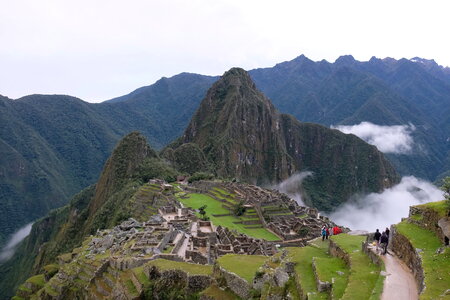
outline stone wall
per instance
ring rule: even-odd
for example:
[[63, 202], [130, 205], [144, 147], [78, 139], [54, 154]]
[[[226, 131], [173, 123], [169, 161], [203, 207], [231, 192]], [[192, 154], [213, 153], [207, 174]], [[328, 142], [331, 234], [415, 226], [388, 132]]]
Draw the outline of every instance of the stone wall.
[[203, 255], [199, 252], [198, 251], [186, 250], [186, 254], [185, 255], [186, 259], [191, 259], [193, 262], [201, 264], [207, 264], [208, 262], [208, 258]]
[[382, 266], [383, 264], [383, 263], [379, 255], [376, 254], [372, 249], [370, 245], [370, 239], [369, 239], [362, 243], [362, 251], [370, 258], [373, 263], [379, 266]]
[[320, 280], [319, 276], [317, 273], [315, 257], [313, 257], [312, 262], [312, 266], [315, 279], [316, 283], [317, 289], [319, 292], [329, 292], [331, 291], [332, 285], [330, 282], [326, 281], [325, 282]]
[[224, 269], [217, 265], [215, 265], [215, 272], [217, 276], [223, 277], [226, 283], [226, 284], [230, 289], [232, 291], [237, 295], [243, 299], [249, 299], [250, 295], [251, 286], [248, 282], [237, 275]]
[[330, 238], [329, 247], [329, 251], [331, 255], [339, 258], [343, 259], [346, 264], [346, 265], [350, 267], [350, 258], [348, 254], [343, 250], [331, 239]]
[[[445, 243], [445, 235], [443, 232], [441, 227], [437, 225], [442, 218], [435, 210], [425, 207], [411, 206], [409, 212], [409, 217], [408, 222], [415, 223], [420, 226], [435, 233], [441, 241], [443, 243]], [[421, 217], [419, 220], [410, 217], [414, 215], [418, 215]]]
[[179, 253], [178, 252], [182, 246], [184, 242], [184, 241], [186, 238], [185, 234], [183, 234], [176, 244], [172, 250], [172, 253], [177, 254], [175, 253]]
[[422, 260], [418, 251], [411, 244], [408, 239], [397, 231], [394, 225], [391, 228], [390, 237], [391, 235], [390, 250], [392, 251], [409, 267], [413, 274], [416, 280], [419, 292], [422, 292], [424, 288], [424, 273], [422, 267]]

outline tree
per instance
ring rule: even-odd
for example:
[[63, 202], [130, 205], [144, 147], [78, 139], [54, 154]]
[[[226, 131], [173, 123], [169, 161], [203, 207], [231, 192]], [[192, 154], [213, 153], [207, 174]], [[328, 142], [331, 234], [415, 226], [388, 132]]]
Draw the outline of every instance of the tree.
[[235, 206], [234, 211], [234, 215], [236, 216], [240, 216], [244, 214], [246, 210], [245, 206], [244, 205], [244, 201], [241, 201]]
[[209, 219], [206, 215], [206, 213], [205, 208], [206, 210], [207, 205], [204, 205], [200, 207], [199, 210], [199, 214], [201, 215], [201, 219], [205, 221]]

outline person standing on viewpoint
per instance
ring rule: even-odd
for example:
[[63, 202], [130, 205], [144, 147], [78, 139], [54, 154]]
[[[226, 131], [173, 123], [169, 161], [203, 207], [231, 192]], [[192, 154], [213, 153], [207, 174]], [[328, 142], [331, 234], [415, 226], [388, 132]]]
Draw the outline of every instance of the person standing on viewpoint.
[[376, 242], [376, 250], [378, 253], [380, 244], [381, 232], [380, 234], [379, 229], [376, 229], [376, 231], [374, 235], [374, 239]]
[[386, 232], [383, 232], [380, 238], [380, 242], [382, 249], [382, 253], [380, 254], [385, 255], [387, 253], [387, 249], [388, 243], [389, 240], [387, 234], [386, 236]]

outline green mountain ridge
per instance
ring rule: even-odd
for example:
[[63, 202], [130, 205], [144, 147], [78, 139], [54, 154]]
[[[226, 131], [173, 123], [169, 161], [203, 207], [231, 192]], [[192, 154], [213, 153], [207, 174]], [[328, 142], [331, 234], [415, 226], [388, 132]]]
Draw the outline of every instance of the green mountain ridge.
[[305, 180], [305, 189], [304, 198], [307, 204], [322, 210], [328, 211], [349, 199], [355, 193], [377, 192], [398, 182], [399, 178], [394, 169], [377, 149], [353, 135], [347, 135], [320, 125], [298, 122], [294, 117], [278, 113], [270, 101], [258, 90], [247, 72], [237, 67], [225, 73], [208, 91], [182, 137], [169, 147], [175, 150], [183, 144], [195, 144], [199, 146], [217, 174], [225, 178], [233, 178], [260, 185], [268, 185], [280, 182], [297, 172], [312, 171], [314, 176]]

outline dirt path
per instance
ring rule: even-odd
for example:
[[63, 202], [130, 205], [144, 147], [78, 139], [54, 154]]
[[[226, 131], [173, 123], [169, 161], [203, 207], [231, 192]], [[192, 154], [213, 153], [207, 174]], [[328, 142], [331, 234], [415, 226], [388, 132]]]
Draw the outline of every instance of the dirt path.
[[384, 262], [386, 270], [386, 273], [388, 273], [384, 282], [384, 287], [382, 295], [381, 300], [401, 299], [404, 300], [414, 300], [418, 299], [418, 291], [416, 283], [413, 275], [409, 269], [393, 254], [389, 254], [385, 255], [381, 255], [381, 257]]

